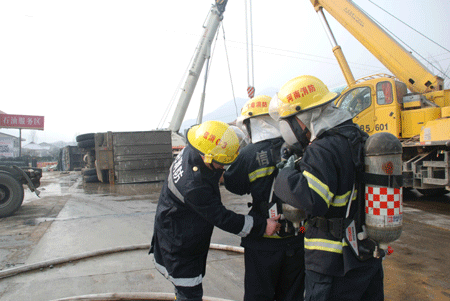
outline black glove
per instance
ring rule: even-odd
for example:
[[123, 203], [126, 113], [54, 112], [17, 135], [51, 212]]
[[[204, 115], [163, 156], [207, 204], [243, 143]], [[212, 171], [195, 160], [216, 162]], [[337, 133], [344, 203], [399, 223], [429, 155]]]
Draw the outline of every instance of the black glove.
[[286, 162], [283, 167], [283, 169], [293, 169], [291, 170], [295, 169], [295, 160], [297, 159], [296, 155], [291, 155], [293, 156], [290, 156], [288, 160]]
[[297, 158], [297, 156], [295, 155], [291, 155], [288, 159], [280, 162], [276, 165], [279, 170], [284, 169], [290, 169], [294, 170], [295, 169], [295, 165]]

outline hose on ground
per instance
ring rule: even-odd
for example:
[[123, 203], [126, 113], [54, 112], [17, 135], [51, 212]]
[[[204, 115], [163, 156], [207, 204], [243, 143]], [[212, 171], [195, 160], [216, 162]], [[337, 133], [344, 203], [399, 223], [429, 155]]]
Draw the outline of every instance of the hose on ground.
[[[0, 271], [0, 279], [5, 278], [11, 277], [15, 275], [32, 271], [46, 268], [66, 263], [99, 256], [116, 253], [150, 248], [150, 244], [143, 244], [139, 245], [133, 245], [129, 246], [117, 247], [106, 249], [89, 252], [82, 253], [75, 255], [53, 259], [19, 267]], [[234, 252], [239, 253], [244, 253], [244, 248], [240, 247], [233, 246], [220, 244], [214, 244], [210, 244], [210, 249], [226, 251]]]
[[[172, 293], [153, 293], [136, 292], [132, 293], [113, 293], [99, 294], [95, 294], [80, 296], [71, 297], [53, 300], [52, 301], [88, 301], [96, 300], [100, 301], [121, 300], [152, 300], [156, 301], [175, 300], [175, 295]], [[203, 301], [231, 301], [233, 300], [226, 299], [203, 296]]]

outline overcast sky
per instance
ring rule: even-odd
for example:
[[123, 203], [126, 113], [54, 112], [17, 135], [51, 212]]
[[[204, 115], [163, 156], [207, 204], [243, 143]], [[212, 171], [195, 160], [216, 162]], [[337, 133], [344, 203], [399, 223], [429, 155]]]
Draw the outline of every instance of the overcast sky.
[[[143, 0], [53, 0], [0, 0], [0, 110], [9, 114], [45, 116], [45, 131], [35, 131], [34, 142], [74, 141], [78, 134], [108, 131], [144, 131], [168, 126], [172, 112], [161, 126], [161, 118], [172, 100], [177, 100], [177, 93], [203, 30], [202, 26], [214, 0], [177, 0], [165, 1]], [[346, 83], [332, 53], [329, 41], [309, 0], [254, 0], [253, 5], [254, 78], [256, 92], [269, 88], [279, 89], [285, 82], [298, 75], [309, 74], [319, 77], [331, 89]], [[450, 63], [450, 17], [450, 0], [354, 0], [358, 5], [424, 57], [449, 75]], [[247, 77], [245, 17], [245, 0], [229, 0], [213, 55], [206, 93], [205, 113], [210, 112], [234, 97], [247, 97]], [[339, 24], [330, 15], [326, 14], [337, 41], [342, 48], [356, 78], [388, 71]], [[202, 74], [185, 119], [196, 118], [203, 81]], [[381, 7], [441, 46], [436, 45], [384, 12], [373, 3]], [[32, 131], [24, 130], [22, 136], [30, 143]], [[1, 131], [18, 136], [18, 130]], [[437, 74], [436, 70], [426, 62], [418, 58]]]

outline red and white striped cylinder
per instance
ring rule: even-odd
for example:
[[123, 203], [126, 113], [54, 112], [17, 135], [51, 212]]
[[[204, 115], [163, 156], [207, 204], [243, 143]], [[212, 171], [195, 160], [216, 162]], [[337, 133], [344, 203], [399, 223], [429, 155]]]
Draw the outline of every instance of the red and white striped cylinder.
[[[365, 186], [365, 223], [368, 236], [380, 244], [381, 249], [386, 249], [388, 243], [395, 241], [400, 237], [402, 231], [403, 207], [403, 187], [389, 187], [367, 183]], [[387, 133], [378, 133], [369, 137], [365, 145], [365, 171], [369, 174], [381, 175], [391, 179], [395, 176], [402, 176], [402, 147], [400, 142], [394, 135]]]

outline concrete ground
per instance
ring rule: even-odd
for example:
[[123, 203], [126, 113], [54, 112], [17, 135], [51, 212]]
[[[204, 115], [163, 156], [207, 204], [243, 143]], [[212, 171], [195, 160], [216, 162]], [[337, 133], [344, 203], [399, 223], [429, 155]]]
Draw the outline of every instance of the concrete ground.
[[[0, 220], [0, 275], [6, 271], [49, 260], [95, 251], [124, 246], [150, 245], [155, 211], [161, 184], [112, 185], [97, 183], [82, 183], [79, 173], [48, 172], [43, 175], [40, 199], [27, 191], [23, 206], [15, 215]], [[450, 266], [448, 253], [450, 224], [450, 197], [426, 198], [417, 193], [405, 195], [404, 225], [401, 238], [391, 245], [395, 252], [384, 260], [386, 300], [450, 300]], [[120, 292], [150, 292], [173, 293], [173, 285], [154, 269], [153, 255], [148, 255], [148, 248], [116, 253], [48, 267], [6, 278], [0, 279], [0, 300], [54, 300], [74, 296]], [[236, 300], [243, 300], [243, 254], [226, 251], [211, 250], [208, 259], [207, 273], [204, 282], [204, 296]], [[228, 193], [222, 186], [223, 202], [228, 208], [237, 212], [246, 213], [249, 197], [241, 197]], [[215, 228], [212, 243], [234, 246], [239, 246], [240, 238]]]
[[[126, 246], [150, 244], [157, 201], [162, 183], [111, 186], [98, 183], [81, 183], [81, 177], [76, 173], [62, 174], [54, 172], [45, 174], [42, 183], [41, 199], [30, 193], [26, 195], [22, 208], [13, 216], [0, 220], [2, 232], [0, 243], [0, 263], [3, 271], [49, 260], [94, 251]], [[148, 255], [148, 248], [138, 250], [118, 253], [76, 261], [18, 275], [8, 278], [0, 279], [0, 300], [51, 300], [73, 296], [118, 292], [154, 292], [173, 293], [173, 285], [154, 269], [153, 255]], [[205, 295], [235, 300], [243, 299], [243, 255], [238, 253], [213, 250], [209, 254], [206, 278], [204, 282]], [[239, 238], [217, 229], [212, 239], [214, 243], [239, 246]], [[237, 199], [231, 200], [230, 207], [235, 202], [242, 202]]]

